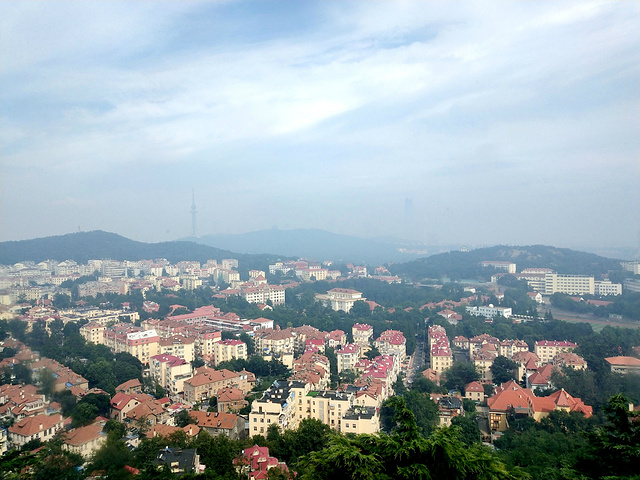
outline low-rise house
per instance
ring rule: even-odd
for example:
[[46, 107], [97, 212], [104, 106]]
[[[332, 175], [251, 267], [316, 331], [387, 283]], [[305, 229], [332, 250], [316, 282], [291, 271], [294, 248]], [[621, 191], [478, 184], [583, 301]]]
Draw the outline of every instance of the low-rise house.
[[167, 465], [173, 474], [180, 474], [191, 473], [198, 474], [204, 471], [205, 466], [200, 463], [200, 459], [196, 449], [185, 449], [164, 447], [166, 448], [159, 451], [157, 456], [151, 463], [158, 468]]
[[129, 395], [136, 394], [142, 394], [142, 385], [139, 379], [135, 378], [123, 383], [117, 386], [115, 390], [117, 392], [121, 392]]
[[235, 414], [220, 412], [190, 411], [189, 415], [194, 418], [198, 427], [213, 436], [224, 435], [233, 440], [238, 440], [246, 437], [245, 426], [245, 421], [243, 417]]
[[65, 450], [81, 455], [86, 459], [90, 458], [94, 453], [106, 443], [107, 434], [102, 430], [107, 420], [98, 416], [95, 422], [89, 425], [77, 428], [68, 432], [64, 435], [63, 446]]
[[219, 412], [229, 413], [233, 413], [237, 412], [249, 404], [245, 399], [244, 393], [240, 389], [233, 387], [225, 387], [217, 392], [217, 408]]
[[261, 480], [269, 478], [269, 469], [279, 469], [286, 474], [288, 470], [286, 463], [278, 461], [276, 457], [270, 456], [268, 447], [261, 447], [254, 445], [253, 447], [244, 449], [240, 458], [234, 460], [234, 464], [238, 473], [243, 475], [250, 480]]
[[572, 352], [563, 352], [556, 355], [552, 361], [553, 365], [562, 368], [571, 368], [575, 370], [587, 370], [587, 363], [584, 358]]
[[33, 440], [39, 440], [43, 442], [49, 441], [59, 432], [63, 430], [63, 419], [60, 414], [48, 415], [42, 414], [24, 418], [8, 428], [10, 442], [17, 448], [21, 448], [25, 444]]
[[618, 356], [614, 357], [609, 357], [604, 359], [609, 365], [612, 372], [617, 373], [623, 374], [627, 374], [631, 373], [640, 374], [640, 359], [634, 357], [626, 356]]
[[547, 397], [537, 397], [530, 389], [521, 387], [514, 381], [510, 381], [496, 388], [495, 394], [488, 399], [490, 427], [492, 432], [501, 432], [508, 429], [508, 419], [528, 416], [538, 421], [547, 416], [554, 410], [563, 410], [569, 412], [575, 411], [584, 414], [588, 419], [593, 413], [592, 407], [584, 404], [581, 399], [573, 397], [562, 389]]
[[475, 402], [482, 402], [485, 398], [485, 394], [483, 385], [480, 382], [474, 381], [465, 386], [465, 397]]

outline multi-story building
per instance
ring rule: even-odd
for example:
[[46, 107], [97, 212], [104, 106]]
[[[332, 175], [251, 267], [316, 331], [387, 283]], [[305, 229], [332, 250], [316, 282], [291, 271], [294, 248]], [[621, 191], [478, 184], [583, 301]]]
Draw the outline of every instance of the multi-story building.
[[614, 295], [622, 295], [622, 284], [616, 283], [607, 280], [605, 281], [595, 281], [594, 284], [595, 295], [605, 296]]
[[296, 429], [300, 420], [307, 417], [305, 397], [309, 391], [308, 385], [302, 382], [294, 381], [278, 380], [265, 392], [261, 398], [253, 401], [251, 411], [249, 415], [249, 435], [265, 435], [271, 423], [277, 425], [282, 429]]
[[341, 431], [342, 418], [349, 410], [353, 406], [354, 396], [352, 393], [324, 390], [326, 391], [312, 391], [308, 392], [305, 398], [306, 402], [306, 414], [303, 418], [309, 418], [318, 420], [336, 430]]
[[184, 359], [176, 356], [165, 354], [160, 354], [151, 357], [149, 364], [151, 378], [165, 389], [167, 393], [173, 397], [177, 396], [184, 391], [184, 381], [192, 378], [192, 371], [191, 364]]
[[188, 337], [177, 335], [159, 339], [159, 353], [161, 354], [172, 355], [183, 359], [187, 362], [192, 362], [195, 357], [195, 339], [192, 337]]
[[206, 400], [216, 395], [219, 390], [226, 387], [235, 387], [240, 389], [246, 394], [250, 388], [249, 382], [247, 376], [225, 369], [219, 370], [215, 370], [205, 367], [201, 367], [192, 378], [184, 381], [184, 397], [187, 402], [194, 403]]
[[353, 343], [355, 344], [348, 344], [344, 345], [342, 349], [336, 352], [337, 361], [338, 369], [338, 373], [348, 370], [354, 370], [356, 364], [360, 358], [360, 345]]
[[369, 347], [371, 342], [373, 338], [373, 326], [366, 324], [355, 323], [352, 328], [352, 334], [354, 343], [355, 343], [362, 347]]
[[482, 261], [480, 265], [483, 267], [491, 267], [496, 269], [503, 270], [509, 273], [516, 273], [516, 264], [512, 262], [502, 261]]
[[79, 332], [82, 337], [88, 342], [95, 344], [104, 344], [104, 333], [107, 329], [106, 325], [94, 322], [90, 322], [80, 327]]
[[595, 284], [594, 277], [583, 275], [575, 275], [552, 273], [547, 273], [545, 276], [545, 287], [544, 291], [545, 295], [551, 295], [555, 293], [563, 293], [573, 295], [595, 294]]
[[58, 414], [48, 415], [42, 414], [24, 418], [8, 428], [9, 438], [14, 447], [19, 448], [30, 441], [35, 440], [46, 442], [52, 439], [59, 432], [64, 428], [62, 415]]
[[556, 341], [542, 340], [536, 342], [534, 346], [534, 352], [539, 358], [542, 364], [551, 362], [558, 354], [566, 352], [572, 352], [578, 345], [569, 341]]
[[330, 307], [335, 311], [344, 311], [348, 313], [351, 309], [355, 302], [367, 299], [362, 297], [362, 293], [352, 289], [338, 288], [330, 289], [326, 294], [316, 294], [315, 297], [316, 301], [322, 302], [326, 306]]
[[485, 306], [469, 306], [465, 307], [467, 313], [476, 316], [482, 316], [488, 318], [492, 318], [497, 316], [501, 316], [505, 318], [509, 318], [512, 314], [512, 309], [508, 307], [501, 307], [492, 304]]
[[107, 437], [107, 432], [102, 431], [106, 422], [102, 419], [92, 424], [72, 430], [65, 434], [63, 442], [63, 449], [80, 455], [86, 459], [88, 459], [99, 449], [106, 443]]
[[285, 287], [278, 285], [257, 284], [259, 285], [240, 286], [240, 296], [250, 303], [266, 304], [269, 300], [274, 305], [281, 305], [285, 304]]
[[228, 340], [223, 340], [214, 344], [214, 356], [216, 365], [226, 361], [229, 361], [233, 359], [240, 359], [247, 360], [247, 347], [245, 343], [236, 339], [226, 339]]
[[397, 330], [387, 330], [381, 333], [379, 338], [374, 341], [374, 345], [382, 355], [394, 355], [399, 357], [400, 362], [403, 362], [406, 356], [406, 340], [402, 332]]

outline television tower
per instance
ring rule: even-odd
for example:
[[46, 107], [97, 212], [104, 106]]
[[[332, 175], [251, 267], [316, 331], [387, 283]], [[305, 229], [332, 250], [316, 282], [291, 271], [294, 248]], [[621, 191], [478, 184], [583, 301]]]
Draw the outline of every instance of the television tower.
[[192, 236], [196, 237], [196, 217], [197, 211], [195, 203], [195, 196], [194, 189], [192, 189], [192, 199], [191, 214], [192, 232]]

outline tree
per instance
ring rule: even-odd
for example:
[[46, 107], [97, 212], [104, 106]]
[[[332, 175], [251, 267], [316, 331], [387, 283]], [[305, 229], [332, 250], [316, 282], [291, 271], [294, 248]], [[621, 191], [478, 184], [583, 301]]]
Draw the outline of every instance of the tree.
[[503, 356], [497, 356], [493, 362], [490, 369], [495, 384], [499, 385], [513, 379], [516, 379], [517, 365], [513, 360]]
[[182, 428], [190, 424], [195, 424], [197, 423], [195, 419], [191, 416], [190, 417], [189, 411], [185, 410], [182, 410], [176, 415], [175, 422], [177, 426]]
[[452, 425], [459, 427], [459, 437], [465, 444], [470, 445], [481, 442], [481, 432], [479, 428], [478, 423], [474, 416], [460, 415], [453, 418], [451, 422]]
[[473, 364], [468, 363], [456, 362], [448, 369], [443, 372], [443, 375], [445, 379], [444, 384], [445, 387], [450, 390], [455, 390], [463, 392], [466, 385], [472, 381], [476, 381], [480, 379], [480, 375]]
[[581, 471], [590, 478], [605, 478], [609, 479], [628, 478], [640, 479], [638, 468], [640, 461], [640, 413], [629, 411], [629, 399], [619, 394], [611, 397], [604, 410], [607, 415], [607, 423], [595, 431], [589, 438], [589, 448], [578, 464]]
[[371, 360], [376, 357], [379, 356], [380, 356], [380, 352], [377, 347], [373, 346], [371, 346], [371, 347], [364, 355], [367, 359]]
[[72, 418], [72, 427], [76, 428], [79, 427], [91, 424], [95, 419], [97, 415], [98, 411], [97, 407], [88, 403], [81, 403], [83, 402], [77, 404], [71, 416]]
[[403, 399], [399, 397], [392, 397], [389, 401], [389, 407], [395, 411], [393, 421], [394, 427], [391, 434], [346, 436], [332, 434], [325, 449], [309, 453], [299, 464], [300, 480], [333, 480], [339, 478], [371, 480], [411, 479], [424, 480], [440, 478], [444, 479], [487, 480], [527, 478], [525, 474], [516, 470], [510, 470], [498, 458], [496, 453], [479, 444], [466, 445], [459, 438], [460, 433], [457, 427], [437, 429], [433, 434], [426, 438], [421, 435], [413, 414], [407, 407]]

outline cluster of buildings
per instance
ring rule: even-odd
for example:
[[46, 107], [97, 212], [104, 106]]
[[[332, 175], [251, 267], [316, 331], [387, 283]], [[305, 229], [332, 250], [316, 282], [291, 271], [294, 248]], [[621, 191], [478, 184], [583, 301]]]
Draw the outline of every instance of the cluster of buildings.
[[98, 280], [78, 284], [78, 293], [80, 297], [95, 296], [108, 293], [125, 294], [134, 291], [140, 291], [144, 294], [147, 290], [178, 290], [182, 289], [193, 290], [208, 282], [229, 284], [234, 288], [241, 284], [240, 276], [237, 271], [238, 263], [237, 259], [224, 259], [219, 263], [215, 260], [209, 260], [203, 264], [193, 261], [185, 261], [172, 264], [164, 259], [134, 261], [90, 260], [84, 265], [71, 260], [62, 261], [48, 260], [40, 263], [28, 262], [17, 263], [11, 266], [0, 266], [0, 305], [8, 305], [24, 301], [37, 300], [46, 296], [52, 297], [58, 293], [70, 294], [70, 289], [61, 287], [64, 282], [78, 280], [81, 276], [98, 275]]
[[[256, 348], [268, 355], [278, 354], [280, 358], [291, 357], [302, 353], [300, 357], [292, 361], [293, 375], [287, 380], [277, 380], [260, 398], [253, 401], [249, 418], [249, 435], [265, 434], [272, 423], [283, 429], [295, 429], [303, 419], [316, 419], [343, 433], [373, 433], [379, 430], [379, 410], [384, 400], [393, 394], [392, 386], [398, 377], [402, 363], [406, 356], [406, 340], [401, 332], [393, 330], [384, 331], [374, 341], [372, 325], [356, 324], [352, 328], [353, 343], [346, 343], [346, 335], [343, 331], [323, 332], [308, 326], [292, 329], [256, 332]], [[351, 372], [354, 381], [345, 385], [339, 390], [329, 390], [330, 370], [328, 359], [322, 353], [327, 346], [335, 347], [339, 373]], [[372, 343], [379, 350], [380, 355], [371, 359], [364, 356], [371, 349]]]
[[[492, 276], [492, 282], [496, 282], [502, 276], [511, 274], [519, 280], [525, 280], [534, 291], [546, 295], [552, 295], [557, 292], [571, 295], [592, 295], [605, 296], [622, 294], [623, 285], [606, 280], [595, 280], [594, 276], [583, 275], [563, 274], [555, 272], [548, 268], [527, 268], [517, 273], [515, 263], [499, 261], [484, 261], [479, 264], [483, 267], [491, 267], [497, 270], [502, 270], [507, 273], [497, 273]], [[628, 264], [633, 262], [624, 262]]]

